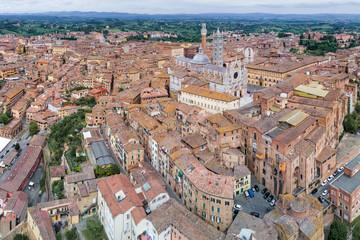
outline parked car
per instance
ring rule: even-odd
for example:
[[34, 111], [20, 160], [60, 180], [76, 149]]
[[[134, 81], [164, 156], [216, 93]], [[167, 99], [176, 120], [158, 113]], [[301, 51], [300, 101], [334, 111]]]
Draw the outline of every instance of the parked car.
[[334, 178], [331, 174], [327, 180], [330, 182], [333, 178]]
[[343, 171], [344, 169], [344, 167], [342, 167], [338, 170]]
[[15, 146], [15, 144], [14, 144], [10, 147], [14, 148]]
[[322, 203], [326, 200], [321, 196], [319, 196], [318, 199], [320, 203]]
[[242, 211], [242, 206], [239, 204], [235, 204], [234, 206], [234, 210]]
[[250, 195], [247, 190], [245, 192], [244, 190], [244, 194], [246, 198], [246, 199], [250, 198]]
[[270, 193], [271, 192], [268, 192], [264, 194], [263, 198], [266, 199], [269, 197]]
[[248, 192], [251, 198], [255, 197], [254, 196], [254, 192], [250, 189], [248, 189]]
[[325, 186], [328, 182], [328, 180], [326, 180], [320, 185]]
[[1, 159], [4, 158], [4, 154], [3, 156], [2, 154]]
[[328, 194], [328, 190], [324, 190], [322, 194], [324, 196], [326, 196]]
[[250, 212], [250, 215], [254, 216], [259, 218], [260, 217], [259, 213], [255, 212]]
[[257, 192], [255, 188], [256, 187], [252, 187], [251, 189], [255, 194]]
[[9, 149], [8, 151], [7, 149], [6, 154], [9, 153]]
[[266, 188], [264, 188], [261, 192], [261, 194], [265, 194], [266, 193], [268, 189]]
[[318, 189], [316, 188], [313, 190], [312, 190], [311, 194], [313, 195], [317, 193], [318, 191]]
[[259, 188], [257, 185], [254, 185], [254, 187], [257, 193], [258, 192], [259, 192], [260, 189]]
[[274, 206], [277, 200], [275, 197], [270, 203], [270, 206]]
[[272, 195], [268, 197], [267, 201], [270, 202], [272, 201], [274, 197]]

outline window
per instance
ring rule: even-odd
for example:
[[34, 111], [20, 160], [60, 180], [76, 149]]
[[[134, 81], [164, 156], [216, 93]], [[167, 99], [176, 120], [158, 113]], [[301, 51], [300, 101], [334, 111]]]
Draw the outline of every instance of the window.
[[211, 206], [211, 210], [214, 211], [214, 206]]
[[217, 208], [217, 212], [220, 213], [220, 208]]
[[228, 206], [229, 206], [229, 202], [227, 201], [225, 201], [225, 205]]
[[206, 212], [202, 212], [202, 215], [205, 219], [206, 217]]
[[339, 197], [342, 198], [343, 198], [343, 194], [341, 193], [339, 193]]
[[216, 202], [217, 204], [221, 204], [221, 200], [217, 199]]
[[349, 197], [347, 196], [345, 196], [344, 199], [346, 202], [349, 202]]
[[220, 217], [217, 217], [216, 219], [217, 223], [220, 223], [221, 221]]
[[204, 202], [203, 204], [203, 208], [205, 208], [206, 204]]
[[215, 218], [212, 214], [211, 217], [211, 221], [215, 221]]
[[213, 198], [211, 198], [211, 202], [215, 202], [215, 199]]

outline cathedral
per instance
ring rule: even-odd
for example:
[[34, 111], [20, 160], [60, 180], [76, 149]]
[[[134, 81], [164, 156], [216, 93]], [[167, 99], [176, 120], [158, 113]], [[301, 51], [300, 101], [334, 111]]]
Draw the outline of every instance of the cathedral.
[[213, 33], [213, 47], [212, 62], [204, 52], [206, 49], [206, 36], [207, 32], [205, 23], [203, 23], [201, 31], [202, 41], [199, 51], [192, 59], [183, 57], [180, 57], [175, 60], [175, 66], [168, 69], [170, 77], [170, 90], [176, 93], [176, 92], [185, 87], [183, 84], [187, 77], [192, 77], [187, 72], [192, 71], [196, 72], [196, 76], [208, 82], [209, 89], [217, 92], [226, 93], [235, 96], [245, 96], [247, 89], [247, 79], [246, 68], [242, 64], [240, 60], [236, 59], [229, 63], [223, 64], [223, 44], [224, 40], [223, 35], [219, 30]]

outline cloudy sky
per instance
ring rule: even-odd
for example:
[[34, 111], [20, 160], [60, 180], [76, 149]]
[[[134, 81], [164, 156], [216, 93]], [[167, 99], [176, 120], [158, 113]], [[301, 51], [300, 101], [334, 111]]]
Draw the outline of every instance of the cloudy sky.
[[186, 13], [252, 13], [256, 12], [271, 13], [349, 13], [360, 14], [360, 0], [295, 0], [203, 0], [0, 0], [0, 13], [31, 13], [53, 11], [91, 11], [141, 13], [157, 14]]

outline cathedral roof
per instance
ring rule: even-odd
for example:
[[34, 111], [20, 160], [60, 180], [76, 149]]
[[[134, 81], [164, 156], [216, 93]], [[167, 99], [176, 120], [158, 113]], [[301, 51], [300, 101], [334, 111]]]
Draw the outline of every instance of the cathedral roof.
[[199, 53], [195, 55], [193, 59], [191, 61], [192, 64], [196, 64], [203, 65], [210, 64], [210, 61], [208, 57], [203, 53], [203, 50], [201, 46], [199, 49]]

